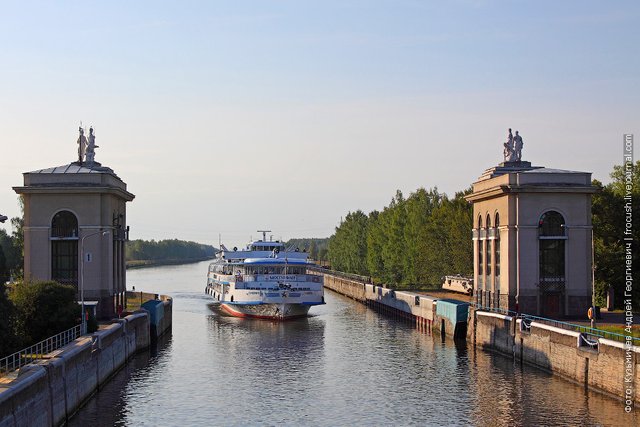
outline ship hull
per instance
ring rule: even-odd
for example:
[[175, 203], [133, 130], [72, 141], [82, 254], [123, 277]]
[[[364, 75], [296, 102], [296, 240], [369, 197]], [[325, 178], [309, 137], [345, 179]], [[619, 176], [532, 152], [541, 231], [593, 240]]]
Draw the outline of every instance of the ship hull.
[[308, 315], [310, 305], [293, 303], [251, 304], [230, 304], [224, 302], [220, 304], [223, 311], [231, 316], [245, 318], [252, 318], [278, 320], [286, 320], [304, 317]]

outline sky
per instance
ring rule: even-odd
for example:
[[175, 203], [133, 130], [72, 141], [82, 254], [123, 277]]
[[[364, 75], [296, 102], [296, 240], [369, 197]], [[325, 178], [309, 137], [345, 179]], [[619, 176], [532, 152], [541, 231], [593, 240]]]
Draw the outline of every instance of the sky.
[[13, 186], [22, 185], [22, 173], [76, 161], [79, 123], [96, 128], [96, 160], [113, 169], [137, 198], [126, 208], [132, 239], [178, 238], [217, 245], [220, 234], [226, 246], [241, 246], [258, 237], [257, 229], [270, 229], [274, 238], [329, 237], [349, 211], [383, 209], [399, 189], [407, 196], [420, 187], [437, 189], [451, 195], [470, 186], [485, 169], [500, 163], [508, 127], [519, 130], [524, 142], [523, 159], [542, 166], [592, 172], [594, 178], [607, 182], [613, 166], [622, 162], [622, 134], [640, 131], [640, 3], [633, 1], [331, 1], [278, 0], [274, 1], [0, 1], [0, 213], [12, 217], [20, 213]]

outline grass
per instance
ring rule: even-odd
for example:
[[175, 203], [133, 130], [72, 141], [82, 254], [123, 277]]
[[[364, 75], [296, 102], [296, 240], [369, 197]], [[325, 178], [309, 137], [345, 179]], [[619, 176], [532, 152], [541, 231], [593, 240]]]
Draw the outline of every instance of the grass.
[[[625, 331], [625, 325], [596, 325], [597, 329], [622, 335], [627, 335], [627, 331]], [[640, 338], [640, 325], [634, 325], [632, 328], [631, 335], [635, 338]]]
[[125, 311], [127, 311], [132, 312], [137, 310], [140, 309], [140, 299], [138, 298], [127, 298], [127, 302]]
[[[627, 335], [624, 325], [600, 325], [596, 324], [596, 330], [603, 331], [621, 335], [617, 337], [613, 336], [608, 336], [605, 334], [604, 338], [612, 339], [618, 341], [625, 341], [621, 336], [626, 337]], [[634, 345], [640, 345], [640, 325], [633, 325], [631, 332], [632, 340]], [[577, 330], [578, 332], [591, 333], [591, 328], [587, 326], [582, 327], [578, 327]]]

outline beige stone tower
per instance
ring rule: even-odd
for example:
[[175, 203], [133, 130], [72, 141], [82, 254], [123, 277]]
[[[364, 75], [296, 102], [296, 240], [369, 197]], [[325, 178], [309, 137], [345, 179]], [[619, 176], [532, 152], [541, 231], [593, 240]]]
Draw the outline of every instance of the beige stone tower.
[[[126, 224], [126, 202], [132, 201], [135, 196], [127, 191], [126, 185], [112, 170], [94, 161], [92, 151], [79, 150], [79, 161], [61, 166], [24, 173], [24, 186], [13, 189], [24, 198], [24, 272], [26, 280], [53, 280], [75, 286], [78, 290], [78, 301], [83, 289], [84, 299], [88, 306], [97, 304], [97, 315], [102, 318], [114, 316], [124, 301], [124, 293], [126, 289], [125, 270], [125, 242], [128, 238], [128, 228]], [[85, 142], [82, 129], [78, 143]], [[96, 148], [92, 139], [87, 150]]]
[[474, 251], [474, 281], [476, 302], [482, 306], [506, 309], [547, 317], [558, 317], [584, 315], [591, 303], [592, 282], [591, 268], [592, 254], [591, 195], [596, 190], [591, 184], [591, 173], [562, 170], [533, 166], [528, 161], [512, 160], [486, 170], [473, 185], [473, 193], [466, 198], [473, 203], [474, 221], [473, 235]]

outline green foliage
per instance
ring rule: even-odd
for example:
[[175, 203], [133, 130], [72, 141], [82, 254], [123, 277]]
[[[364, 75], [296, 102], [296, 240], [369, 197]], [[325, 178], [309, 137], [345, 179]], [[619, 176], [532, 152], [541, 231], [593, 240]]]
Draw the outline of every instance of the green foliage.
[[327, 256], [328, 238], [295, 238], [288, 240], [285, 244], [285, 248], [297, 248], [302, 251], [303, 250], [308, 251], [310, 259], [318, 261], [327, 261]]
[[309, 257], [312, 259], [316, 259], [318, 255], [318, 251], [316, 242], [314, 241], [312, 241], [309, 250]]
[[26, 282], [20, 281], [15, 284], [9, 296], [17, 311], [16, 329], [23, 340], [23, 345], [29, 345], [73, 327], [80, 321], [80, 309], [76, 300], [76, 291], [73, 286], [63, 285], [53, 281], [33, 282]]
[[368, 229], [366, 238], [367, 248], [366, 264], [367, 264], [369, 276], [380, 279], [385, 275], [385, 267], [382, 253], [382, 249], [385, 239], [385, 232], [384, 221], [386, 220], [384, 212], [372, 211], [369, 215]]
[[0, 282], [4, 283], [12, 277], [17, 278], [22, 277], [23, 263], [23, 230], [22, 232], [23, 219], [15, 217], [11, 221], [14, 229], [10, 236], [5, 230], [0, 229]]
[[24, 238], [23, 234], [24, 220], [24, 203], [21, 195], [18, 198], [19, 205], [22, 215], [11, 219], [13, 230], [10, 237], [4, 230], [0, 230], [0, 252], [4, 255], [5, 261], [4, 266], [0, 256], [0, 280], [3, 283], [11, 278], [18, 279], [23, 277], [23, 270]]
[[6, 259], [2, 245], [0, 245], [0, 284], [4, 284], [8, 281], [10, 276], [9, 273], [6, 263]]
[[472, 206], [463, 198], [469, 191], [457, 193], [453, 200], [435, 190], [418, 189], [406, 199], [399, 190], [383, 212], [373, 211], [367, 216], [360, 211], [348, 215], [330, 239], [329, 256], [333, 268], [341, 271], [370, 276], [377, 282], [382, 282], [398, 288], [439, 286], [442, 275], [458, 273], [469, 275], [473, 273], [473, 250], [470, 234], [472, 219]]
[[332, 268], [357, 274], [366, 275], [368, 271], [366, 264], [366, 256], [367, 248], [366, 237], [368, 218], [362, 211], [359, 210], [348, 214], [340, 226], [336, 228], [336, 233], [329, 239], [328, 250], [329, 260], [331, 264]]
[[[592, 184], [600, 190], [592, 197], [592, 218], [594, 233], [595, 259], [595, 282], [596, 304], [604, 305], [606, 298], [606, 293], [609, 285], [613, 286], [615, 297], [615, 306], [622, 307], [623, 299], [629, 299], [625, 295], [626, 244], [637, 245], [640, 240], [640, 228], [635, 224], [640, 216], [640, 176], [637, 172], [640, 167], [640, 161], [637, 161], [627, 176], [622, 166], [614, 166], [611, 176], [612, 182], [605, 186], [595, 179]], [[640, 263], [640, 254], [637, 247], [633, 247], [631, 253], [631, 259], [636, 272]], [[640, 306], [640, 286], [634, 285], [632, 297], [635, 307]], [[631, 234], [625, 234], [626, 215], [632, 215], [634, 222]]]
[[157, 241], [135, 240], [126, 242], [126, 261], [139, 260], [170, 261], [209, 258], [214, 256], [216, 249], [212, 246], [189, 241], [184, 241], [175, 239]]
[[16, 333], [16, 311], [14, 306], [8, 297], [6, 287], [2, 281], [0, 284], [0, 357], [3, 357], [17, 351], [19, 345]]
[[382, 253], [385, 270], [385, 281], [389, 283], [394, 283], [399, 284], [405, 282], [405, 254], [407, 249], [405, 245], [405, 235], [404, 231], [407, 220], [405, 200], [401, 191], [398, 190], [395, 197], [385, 211], [389, 214], [384, 217], [388, 220], [385, 225], [386, 237], [382, 246]]

